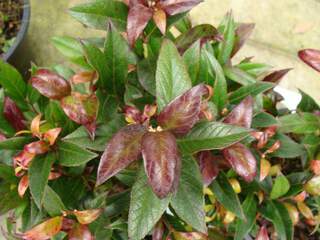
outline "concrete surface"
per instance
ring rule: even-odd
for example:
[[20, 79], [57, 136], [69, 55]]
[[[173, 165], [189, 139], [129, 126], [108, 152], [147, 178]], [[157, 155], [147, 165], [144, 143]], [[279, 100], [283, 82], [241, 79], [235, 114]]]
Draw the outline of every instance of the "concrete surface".
[[[256, 28], [254, 33], [248, 43], [239, 54], [239, 56], [254, 56], [257, 61], [269, 63], [277, 68], [294, 68], [282, 82], [281, 85], [287, 88], [294, 90], [299, 87], [320, 101], [320, 75], [300, 62], [296, 56], [296, 52], [300, 49], [310, 47], [320, 49], [320, 0], [210, 0], [206, 0], [191, 12], [192, 19], [196, 23], [209, 23], [217, 25], [226, 12], [232, 9], [235, 17], [237, 21], [246, 22], [252, 22], [256, 23]], [[40, 65], [47, 65], [63, 62], [63, 57], [54, 48], [50, 43], [50, 37], [58, 35], [68, 35], [77, 37], [88, 36], [95, 36], [102, 33], [98, 31], [87, 29], [80, 24], [67, 14], [68, 8], [79, 3], [87, 2], [90, 0], [31, 0], [31, 8], [32, 16], [27, 40], [19, 57], [19, 62], [26, 63], [33, 61]]]

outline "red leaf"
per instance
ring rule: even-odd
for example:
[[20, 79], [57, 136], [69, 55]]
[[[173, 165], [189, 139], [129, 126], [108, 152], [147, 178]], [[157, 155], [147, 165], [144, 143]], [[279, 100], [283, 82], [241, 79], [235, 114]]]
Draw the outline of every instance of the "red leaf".
[[57, 138], [62, 130], [62, 128], [53, 128], [55, 129], [51, 129], [44, 133], [43, 138], [47, 140], [49, 142], [50, 146], [54, 145], [56, 141]]
[[159, 115], [157, 119], [159, 125], [165, 129], [170, 131], [178, 135], [183, 135], [189, 132], [190, 130], [199, 119], [200, 110], [201, 110], [202, 97], [209, 94], [209, 88], [204, 85], [203, 83], [192, 88], [183, 94], [179, 96], [169, 103], [162, 111]]
[[202, 2], [202, 0], [167, 0], [165, 1], [161, 1], [160, 4], [161, 8], [169, 15], [174, 15], [185, 12], [190, 10], [195, 6]]
[[30, 230], [24, 233], [22, 238], [25, 240], [47, 240], [54, 236], [58, 233], [60, 232], [62, 225], [63, 217], [59, 216], [50, 219], [36, 226]]
[[298, 55], [301, 60], [303, 61], [315, 70], [320, 72], [320, 50], [312, 49], [305, 49], [300, 51], [299, 51]]
[[178, 232], [174, 231], [173, 236], [174, 234], [175, 239], [184, 240], [208, 240], [208, 236], [205, 235], [205, 234], [197, 232]]
[[158, 27], [162, 34], [165, 34], [166, 30], [166, 25], [167, 19], [166, 14], [162, 9], [159, 9], [155, 10], [155, 11], [153, 15], [153, 19], [157, 27]]
[[277, 83], [291, 70], [293, 70], [289, 68], [287, 69], [286, 69], [275, 71], [274, 72], [270, 74], [265, 77], [264, 78], [262, 81], [269, 82]]
[[40, 114], [39, 114], [32, 120], [30, 129], [33, 136], [36, 136], [40, 138], [41, 135], [40, 131], [40, 127], [41, 119], [42, 115]]
[[203, 181], [205, 186], [209, 186], [211, 183], [217, 176], [219, 172], [218, 161], [219, 161], [219, 157], [214, 156], [210, 151], [203, 151], [199, 153], [197, 158], [200, 166], [200, 170], [202, 175]]
[[165, 198], [168, 194], [174, 190], [177, 171], [179, 164], [180, 158], [176, 141], [174, 135], [167, 131], [163, 131], [161, 132], [149, 132], [144, 135], [142, 141], [142, 153], [144, 161], [144, 165], [148, 178], [148, 180], [154, 192], [159, 198]]
[[6, 140], [7, 139], [5, 135], [0, 132], [0, 142]]
[[29, 186], [29, 182], [28, 175], [24, 175], [20, 180], [19, 182], [18, 189], [18, 193], [21, 198], [23, 197], [25, 193]]
[[5, 97], [4, 99], [3, 114], [6, 120], [14, 127], [16, 131], [20, 131], [26, 128], [25, 123], [24, 124], [25, 119], [21, 111], [18, 107], [9, 97]]
[[55, 99], [57, 100], [61, 99], [66, 96], [70, 95], [71, 91], [71, 87], [69, 83], [61, 76], [55, 73], [45, 69], [41, 69], [36, 72], [36, 73], [30, 80], [31, 85], [36, 89], [43, 95], [51, 99]]
[[255, 158], [249, 149], [242, 144], [241, 143], [237, 143], [227, 148], [222, 150], [223, 154], [226, 159], [237, 173], [239, 175], [244, 178], [245, 181], [250, 182], [253, 180], [256, 175], [256, 160]]
[[93, 83], [98, 79], [98, 75], [96, 71], [87, 71], [85, 72], [80, 72], [72, 76], [71, 80], [73, 84], [85, 83], [89, 82]]
[[269, 240], [268, 231], [267, 233], [267, 228], [264, 226], [263, 225], [260, 229], [256, 238], [256, 240]]
[[165, 228], [164, 230], [164, 225], [160, 220], [156, 225], [153, 230], [152, 239], [153, 240], [162, 240], [163, 238], [164, 232]]
[[153, 14], [153, 10], [139, 3], [131, 4], [131, 2], [130, 1], [130, 6], [132, 6], [129, 10], [127, 22], [127, 28], [128, 40], [131, 47], [133, 47], [135, 43], [135, 42], [143, 31], [150, 19], [152, 18]]
[[130, 124], [135, 123], [135, 124], [140, 123], [142, 123], [142, 115], [141, 111], [137, 108], [132, 106], [128, 106], [128, 105], [124, 107], [124, 112], [126, 121]]
[[236, 36], [237, 38], [232, 52], [232, 56], [234, 56], [242, 47], [248, 39], [254, 30], [255, 24], [251, 23], [243, 23], [239, 25], [236, 30]]
[[37, 154], [30, 153], [24, 150], [17, 155], [13, 157], [14, 162], [14, 166], [18, 165], [19, 166], [24, 167], [22, 168], [27, 169], [29, 165], [35, 156]]
[[146, 131], [145, 127], [141, 125], [128, 125], [115, 134], [109, 142], [104, 153], [101, 158], [98, 170], [97, 185], [101, 184], [116, 174], [120, 171], [125, 168], [131, 163], [136, 160], [137, 160], [141, 153], [141, 141], [142, 137]]
[[33, 142], [24, 146], [24, 151], [25, 151], [29, 153], [37, 155], [39, 154], [43, 154], [47, 152], [48, 152], [49, 148], [50, 145], [46, 142], [42, 140], [38, 140], [40, 141]]
[[83, 95], [78, 93], [74, 93], [70, 96], [66, 97], [61, 100], [61, 105], [66, 115], [73, 121], [86, 127], [88, 131], [91, 138], [93, 139], [95, 134], [96, 126], [96, 117], [99, 104], [97, 97], [94, 94], [90, 95]]
[[249, 128], [251, 127], [253, 111], [253, 98], [250, 96], [248, 96], [227, 115], [223, 122], [225, 123], [232, 124], [240, 126], [247, 128]]
[[310, 165], [310, 167], [312, 171], [315, 175], [320, 175], [320, 160], [311, 160]]
[[88, 227], [89, 226], [78, 224], [74, 224], [73, 228], [68, 232], [68, 239], [71, 240], [94, 240], [94, 238], [91, 233]]
[[76, 217], [79, 223], [86, 225], [91, 223], [95, 221], [101, 214], [102, 213], [102, 209], [91, 209], [89, 210], [85, 210], [81, 211], [75, 210], [72, 212]]

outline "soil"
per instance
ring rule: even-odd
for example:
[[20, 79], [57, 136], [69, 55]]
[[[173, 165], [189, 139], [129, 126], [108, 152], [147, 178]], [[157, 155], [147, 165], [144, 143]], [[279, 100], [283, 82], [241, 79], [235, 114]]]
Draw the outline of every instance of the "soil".
[[23, 13], [23, 0], [0, 0], [0, 57], [6, 52], [7, 52], [12, 45], [20, 29], [21, 25], [21, 21]]

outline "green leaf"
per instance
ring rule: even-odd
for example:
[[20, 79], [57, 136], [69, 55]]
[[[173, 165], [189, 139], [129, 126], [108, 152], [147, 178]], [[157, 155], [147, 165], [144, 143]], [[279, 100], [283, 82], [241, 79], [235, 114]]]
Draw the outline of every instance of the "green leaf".
[[302, 134], [313, 133], [318, 130], [320, 129], [320, 118], [314, 114], [305, 112], [306, 113], [298, 113], [286, 115], [279, 118], [280, 126], [279, 131], [283, 132], [284, 133], [291, 133]]
[[170, 102], [175, 98], [188, 90], [192, 87], [191, 81], [184, 63], [175, 46], [170, 40], [165, 39], [163, 42], [157, 64], [156, 77], [156, 91], [158, 108], [159, 112]]
[[227, 84], [226, 80], [224, 76], [223, 70], [219, 63], [216, 59], [212, 53], [211, 55], [208, 51], [204, 51], [204, 53], [207, 58], [208, 64], [209, 62], [209, 67], [211, 67], [214, 72], [216, 77], [215, 79], [214, 86], [213, 85], [214, 89], [213, 101], [217, 107], [220, 113], [220, 111], [224, 108], [227, 101]]
[[203, 150], [222, 149], [227, 147], [237, 142], [238, 142], [244, 138], [249, 135], [249, 130], [236, 126], [222, 123], [218, 122], [201, 122], [194, 127], [184, 138], [178, 140], [179, 146], [184, 153], [194, 153]]
[[230, 66], [224, 66], [224, 73], [226, 76], [228, 78], [235, 82], [245, 86], [248, 85], [253, 84], [257, 82], [255, 78], [246, 72], [238, 68]]
[[107, 0], [109, 1], [101, 0], [96, 0], [96, 1], [89, 3], [78, 5], [70, 9], [70, 14], [75, 18], [87, 26], [103, 30], [105, 30], [109, 21], [111, 21], [115, 26], [121, 30], [126, 30], [126, 20], [128, 11], [126, 5], [120, 1], [114, 0]]
[[70, 134], [66, 136], [63, 140], [66, 142], [69, 142], [77, 145], [83, 148], [85, 148], [96, 151], [101, 151], [101, 152], [105, 150], [106, 145], [111, 137], [125, 124], [122, 117], [117, 117], [105, 124], [101, 125], [99, 125], [95, 133], [95, 139], [93, 142], [89, 136], [85, 127], [80, 127], [76, 130]]
[[320, 110], [320, 107], [318, 103], [309, 95], [301, 90], [299, 90], [301, 95], [302, 95], [302, 98], [298, 106], [297, 105], [297, 109], [303, 112], [312, 112], [316, 110]]
[[97, 154], [94, 153], [84, 149], [81, 147], [72, 143], [61, 141], [58, 144], [58, 157], [59, 163], [63, 166], [71, 167], [72, 166], [77, 166], [82, 165], [93, 159], [97, 157]]
[[250, 95], [254, 97], [255, 96], [268, 90], [269, 90], [274, 87], [274, 84], [273, 83], [263, 82], [257, 82], [257, 83], [244, 86], [231, 93], [229, 100], [231, 104], [236, 104], [238, 103], [246, 97]]
[[22, 150], [25, 144], [29, 143], [31, 140], [31, 138], [29, 137], [13, 137], [0, 142], [0, 150]]
[[237, 219], [236, 224], [236, 230], [234, 240], [241, 240], [245, 239], [245, 236], [250, 232], [254, 225], [256, 217], [257, 209], [257, 202], [253, 194], [249, 194], [246, 198], [242, 205], [243, 210], [246, 217], [246, 221], [245, 221], [241, 219]]
[[242, 70], [251, 75], [256, 76], [260, 76], [260, 75], [268, 73], [272, 68], [272, 66], [262, 63], [247, 62], [243, 62], [239, 64], [238, 63], [237, 68], [238, 68]]
[[47, 185], [48, 181], [48, 179], [51, 169], [52, 165], [56, 159], [54, 153], [49, 153], [45, 156], [40, 156], [33, 159], [28, 172], [29, 184], [31, 194], [35, 202], [39, 209], [41, 209], [45, 193], [45, 189]]
[[24, 81], [21, 75], [15, 68], [1, 60], [0, 61], [0, 85], [5, 89], [6, 95], [8, 95], [13, 100], [22, 105], [26, 105], [25, 101], [27, 90], [27, 85]]
[[122, 96], [125, 90], [125, 83], [127, 78], [128, 70], [128, 55], [131, 51], [127, 43], [117, 30], [109, 23], [108, 30], [106, 40], [104, 48], [104, 52], [106, 60], [106, 69], [107, 67], [106, 76], [107, 78], [103, 80], [103, 85], [109, 92], [111, 89], [116, 96]]
[[284, 195], [288, 192], [290, 188], [290, 184], [287, 178], [283, 175], [279, 175], [275, 180], [270, 194], [270, 198], [272, 199], [276, 199]]
[[155, 78], [156, 68], [156, 60], [153, 58], [149, 57], [138, 62], [137, 65], [137, 69], [138, 79], [142, 87], [147, 91], [154, 96], [156, 95], [156, 82]]
[[188, 70], [189, 75], [191, 79], [193, 85], [197, 85], [195, 84], [199, 83], [198, 78], [200, 69], [201, 55], [201, 46], [200, 41], [196, 41], [192, 46], [185, 51], [183, 55], [183, 59]]
[[215, 180], [214, 180], [210, 186], [218, 201], [227, 209], [232, 212], [241, 219], [245, 220], [246, 218], [239, 200], [238, 197], [234, 191], [228, 180], [227, 176], [222, 172], [221, 171]]
[[265, 112], [261, 112], [254, 116], [252, 122], [252, 128], [264, 128], [269, 127], [274, 125], [278, 125], [278, 123], [277, 119], [270, 114]]
[[153, 192], [149, 185], [148, 186], [147, 178], [143, 170], [141, 170], [135, 183], [132, 189], [131, 196], [129, 213], [128, 222], [128, 228], [129, 238], [133, 240], [139, 240], [144, 238], [158, 221], [161, 217], [164, 212], [167, 208], [170, 200], [170, 196], [164, 199], [159, 199]]
[[48, 213], [51, 217], [60, 216], [61, 216], [62, 212], [62, 211], [66, 210], [66, 208], [63, 203], [60, 197], [59, 196], [51, 187], [47, 186], [46, 185], [45, 192], [43, 202], [44, 208]]
[[81, 44], [77, 39], [70, 37], [66, 36], [63, 36], [59, 37], [53, 37], [52, 40], [53, 45], [57, 48], [57, 50], [71, 61], [76, 64], [85, 68], [90, 68], [85, 59], [82, 45]]
[[293, 238], [293, 225], [291, 220], [289, 214], [284, 205], [275, 201], [267, 201], [267, 203], [261, 208], [259, 208], [263, 216], [267, 219], [272, 222], [275, 228], [277, 233], [280, 240], [292, 240]]
[[192, 156], [183, 156], [182, 159], [182, 168], [181, 173], [180, 180], [177, 193], [173, 197], [171, 201], [171, 205], [179, 217], [190, 225], [197, 230], [203, 233], [207, 232], [205, 221], [204, 203], [203, 190], [203, 184], [201, 174], [198, 166]]
[[223, 35], [224, 39], [223, 41], [219, 43], [218, 52], [218, 59], [221, 65], [223, 65], [227, 63], [228, 62], [231, 55], [232, 51], [234, 47], [235, 37], [235, 25], [233, 17], [231, 13], [228, 13], [226, 17], [225, 18], [225, 22]]
[[303, 145], [299, 144], [294, 141], [289, 137], [283, 134], [279, 133], [277, 133], [274, 137], [269, 143], [268, 146], [270, 146], [270, 148], [275, 141], [275, 140], [279, 140], [280, 142], [280, 148], [271, 154], [273, 157], [286, 158], [294, 158], [305, 155], [306, 153], [306, 151]]

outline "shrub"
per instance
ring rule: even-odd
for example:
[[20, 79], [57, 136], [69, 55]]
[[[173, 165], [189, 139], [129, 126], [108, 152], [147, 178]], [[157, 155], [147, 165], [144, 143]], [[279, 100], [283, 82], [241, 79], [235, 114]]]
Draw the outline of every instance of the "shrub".
[[[193, 26], [186, 12], [199, 3], [199, 0], [184, 0], [152, 1], [137, 0], [126, 3], [114, 0], [98, 0], [71, 9], [69, 13], [87, 26], [107, 30], [106, 38], [75, 39], [70, 37], [55, 37], [52, 44], [71, 61], [73, 67], [58, 65], [45, 68], [33, 65], [30, 79], [27, 84], [14, 68], [5, 63], [0, 63], [1, 104], [0, 109], [1, 148], [0, 185], [2, 196], [0, 203], [1, 214], [8, 213], [6, 236], [10, 239], [129, 239], [133, 240], [146, 239], [262, 239], [277, 238], [283, 240], [293, 239], [294, 234], [300, 239], [313, 232], [316, 239], [320, 217], [320, 177], [319, 140], [320, 129], [319, 106], [310, 96], [302, 92], [302, 99], [296, 110], [292, 112], [280, 105], [281, 96], [272, 90], [289, 69], [272, 71], [269, 65], [254, 62], [252, 58], [246, 58], [236, 64], [233, 58], [253, 30], [253, 24], [236, 23], [229, 12], [217, 28], [208, 24]], [[318, 56], [311, 59], [314, 66], [320, 62]], [[301, 57], [310, 64], [307, 52]]]

